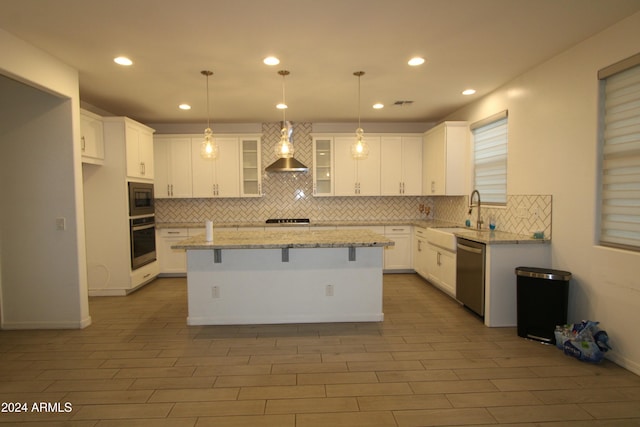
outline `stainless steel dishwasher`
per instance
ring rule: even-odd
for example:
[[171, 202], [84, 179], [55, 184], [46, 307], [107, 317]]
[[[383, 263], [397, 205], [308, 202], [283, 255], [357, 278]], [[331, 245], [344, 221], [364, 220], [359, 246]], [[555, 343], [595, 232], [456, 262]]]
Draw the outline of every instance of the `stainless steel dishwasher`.
[[484, 316], [485, 286], [485, 245], [474, 241], [458, 238], [457, 243], [456, 270], [456, 299], [462, 303], [468, 308], [480, 316]]

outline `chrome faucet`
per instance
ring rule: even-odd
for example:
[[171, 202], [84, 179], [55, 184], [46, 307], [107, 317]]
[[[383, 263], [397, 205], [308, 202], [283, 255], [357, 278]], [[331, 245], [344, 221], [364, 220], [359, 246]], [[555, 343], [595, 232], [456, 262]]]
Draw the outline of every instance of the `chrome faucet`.
[[480, 194], [478, 190], [473, 190], [470, 197], [469, 206], [469, 212], [468, 210], [469, 216], [472, 212], [472, 210], [474, 206], [473, 203], [473, 198], [476, 193], [477, 195], [477, 216], [476, 227], [477, 229], [481, 229], [483, 224], [483, 221], [481, 215], [481, 201]]

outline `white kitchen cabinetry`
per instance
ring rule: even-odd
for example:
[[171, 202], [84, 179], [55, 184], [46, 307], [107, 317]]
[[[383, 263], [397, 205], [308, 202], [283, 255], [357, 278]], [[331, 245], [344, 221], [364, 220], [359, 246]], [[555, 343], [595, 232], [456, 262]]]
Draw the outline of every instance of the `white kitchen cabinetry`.
[[85, 110], [80, 109], [81, 144], [82, 162], [102, 165], [104, 162], [104, 146], [103, 123], [101, 117]]
[[399, 226], [384, 226], [384, 235], [395, 243], [394, 245], [385, 247], [384, 254], [384, 271], [410, 271], [412, 268], [412, 246], [411, 225], [401, 225]]
[[428, 280], [446, 293], [455, 298], [456, 292], [456, 253], [430, 243], [428, 243], [426, 249]]
[[[135, 128], [151, 136], [153, 130], [128, 118], [118, 117], [103, 117], [106, 154], [103, 166], [83, 165], [84, 210], [88, 292], [90, 296], [107, 296], [125, 295], [155, 278], [159, 272], [159, 264], [156, 260], [135, 270], [131, 270], [131, 257], [128, 183], [131, 179], [127, 173], [128, 138], [130, 134], [126, 128]], [[136, 181], [150, 181], [139, 177]]]
[[127, 118], [113, 118], [109, 117], [104, 119], [105, 125], [119, 123], [123, 129], [126, 148], [126, 167], [127, 177], [134, 178], [153, 180], [154, 176], [153, 131], [154, 130]]
[[378, 196], [381, 194], [380, 187], [380, 137], [376, 136], [365, 136], [365, 140], [369, 146], [369, 154], [367, 158], [358, 160], [353, 159], [351, 152], [351, 144], [353, 143], [354, 137], [339, 136], [334, 138], [334, 194], [337, 196]]
[[155, 198], [187, 198], [192, 197], [191, 154], [191, 138], [164, 136], [156, 136], [154, 139], [154, 163], [155, 175], [154, 184], [155, 190], [154, 192]]
[[262, 189], [261, 146], [261, 140], [260, 136], [240, 137], [241, 155], [241, 162], [242, 166], [240, 170], [241, 174], [240, 178], [241, 184], [241, 197], [262, 197]]
[[428, 244], [426, 238], [426, 229], [421, 227], [414, 227], [413, 234], [413, 268], [422, 278], [428, 279], [428, 256], [427, 248]]
[[191, 151], [192, 159], [193, 197], [197, 198], [240, 197], [240, 149], [238, 137], [216, 137], [216, 141], [218, 145], [218, 155], [216, 159], [204, 159], [200, 156], [201, 138], [192, 138], [192, 147]]
[[469, 131], [467, 122], [443, 122], [426, 132], [424, 136], [423, 165], [423, 176], [422, 195], [463, 195], [468, 194], [468, 186], [470, 174], [470, 154]]
[[337, 230], [360, 229], [366, 229], [382, 235], [394, 241], [395, 245], [388, 247], [383, 251], [384, 259], [384, 272], [393, 272], [410, 271], [412, 268], [412, 252], [411, 245], [412, 226], [408, 225], [388, 226], [370, 226], [364, 225], [362, 226], [338, 226]]
[[157, 238], [158, 246], [157, 250], [160, 272], [161, 275], [166, 276], [176, 275], [181, 276], [186, 274], [186, 254], [184, 250], [180, 250], [172, 249], [171, 246], [183, 240], [187, 239], [190, 235], [189, 229], [185, 228], [165, 228], [157, 230]]
[[333, 171], [333, 137], [313, 137], [313, 196], [334, 196]]
[[413, 196], [422, 194], [422, 165], [423, 136], [381, 136], [381, 194], [390, 196], [401, 195], [409, 195]]

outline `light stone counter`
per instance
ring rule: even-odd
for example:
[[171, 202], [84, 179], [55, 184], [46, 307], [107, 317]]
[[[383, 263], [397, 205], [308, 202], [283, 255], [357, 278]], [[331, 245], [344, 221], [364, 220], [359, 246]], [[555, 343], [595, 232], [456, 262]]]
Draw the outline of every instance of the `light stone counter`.
[[172, 246], [173, 249], [197, 250], [216, 249], [273, 249], [296, 248], [337, 248], [360, 247], [374, 247], [393, 246], [394, 242], [383, 236], [368, 230], [345, 230], [273, 231], [218, 231], [214, 229], [213, 242], [206, 242], [204, 233], [180, 242]]
[[[260, 227], [267, 231], [271, 228], [285, 229], [289, 227], [296, 228], [296, 233], [300, 232], [300, 228], [308, 227], [311, 232], [316, 228], [331, 226], [339, 227], [366, 226], [408, 225], [425, 228], [459, 227], [459, 231], [453, 233], [458, 237], [490, 245], [497, 244], [550, 244], [551, 238], [538, 239], [531, 236], [497, 230], [493, 231], [487, 230], [478, 231], [473, 228], [462, 227], [462, 225], [440, 220], [401, 219], [399, 220], [371, 220], [367, 221], [357, 220], [343, 220], [313, 221], [308, 224], [293, 223], [277, 224], [266, 224], [262, 222], [242, 223], [214, 223], [214, 233], [217, 228], [234, 228], [240, 231], [244, 228], [251, 227]], [[203, 228], [204, 233], [204, 223], [156, 223], [156, 228]], [[348, 230], [338, 230], [343, 233]], [[252, 233], [259, 233], [259, 231], [252, 231]]]

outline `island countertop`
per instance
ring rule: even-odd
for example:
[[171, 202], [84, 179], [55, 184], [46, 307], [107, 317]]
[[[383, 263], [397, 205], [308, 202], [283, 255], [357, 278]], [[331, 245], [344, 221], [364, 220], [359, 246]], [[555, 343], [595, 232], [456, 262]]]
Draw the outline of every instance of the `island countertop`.
[[321, 248], [376, 247], [393, 246], [394, 242], [384, 236], [366, 229], [346, 230], [327, 230], [255, 231], [219, 231], [214, 229], [213, 242], [207, 242], [204, 233], [185, 240], [172, 245], [173, 249], [198, 250], [215, 249], [268, 249], [291, 248]]

